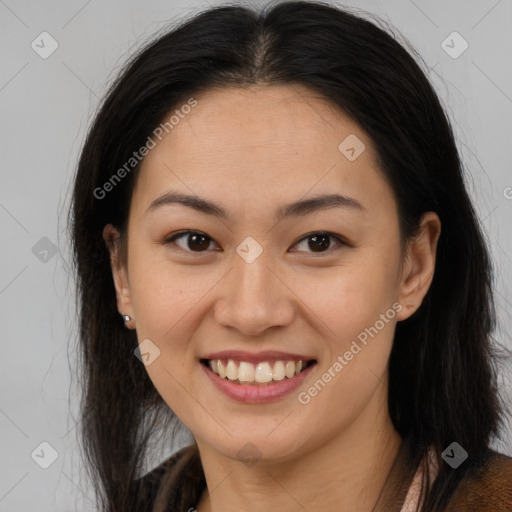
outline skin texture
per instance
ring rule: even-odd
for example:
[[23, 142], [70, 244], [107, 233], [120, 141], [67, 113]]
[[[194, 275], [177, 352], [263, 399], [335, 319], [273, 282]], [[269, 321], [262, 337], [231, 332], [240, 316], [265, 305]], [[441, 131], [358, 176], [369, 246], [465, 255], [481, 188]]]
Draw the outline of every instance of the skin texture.
[[[126, 327], [136, 329], [139, 343], [149, 337], [162, 353], [146, 370], [163, 399], [192, 432], [198, 445], [209, 489], [196, 507], [199, 512], [328, 510], [371, 512], [401, 442], [389, 418], [387, 406], [387, 368], [396, 322], [411, 316], [420, 305], [432, 281], [440, 222], [435, 212], [423, 215], [420, 234], [401, 255], [397, 207], [393, 192], [378, 169], [372, 142], [356, 123], [312, 91], [296, 84], [210, 90], [197, 96], [198, 105], [148, 154], [142, 165], [134, 191], [129, 215], [126, 260], [120, 255], [115, 227], [105, 226], [104, 237], [110, 249], [119, 311], [132, 317]], [[223, 395], [208, 380], [198, 360], [209, 352], [227, 350], [279, 350], [310, 355], [319, 361], [298, 391], [269, 404], [240, 404]], [[298, 402], [297, 394], [307, 389], [345, 353], [360, 333], [374, 324], [396, 302], [403, 307], [306, 406]], [[361, 202], [364, 212], [353, 208], [331, 208], [275, 222], [275, 209], [298, 200], [337, 192]], [[183, 205], [165, 205], [146, 213], [151, 201], [172, 189], [214, 201], [227, 210], [229, 217], [221, 220]], [[351, 162], [337, 148], [349, 134], [355, 134], [367, 147], [357, 159]], [[248, 235], [254, 238], [264, 251], [249, 265], [235, 250]], [[190, 228], [209, 236], [202, 252], [185, 236], [171, 243], [164, 242], [173, 234]], [[306, 236], [319, 231], [333, 232], [349, 245], [332, 238], [329, 246], [316, 252]], [[236, 454], [249, 442], [258, 447], [258, 463], [249, 466]]]

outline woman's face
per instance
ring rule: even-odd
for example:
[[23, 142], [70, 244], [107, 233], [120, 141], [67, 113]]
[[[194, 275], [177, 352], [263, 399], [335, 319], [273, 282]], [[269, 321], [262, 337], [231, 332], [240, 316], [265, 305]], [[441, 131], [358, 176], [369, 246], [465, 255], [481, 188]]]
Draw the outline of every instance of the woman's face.
[[[410, 316], [419, 306], [432, 278], [437, 236], [435, 215], [427, 215], [421, 242], [401, 261], [397, 207], [392, 190], [378, 171], [372, 140], [352, 121], [303, 86], [283, 86], [213, 89], [196, 97], [197, 103], [144, 158], [133, 195], [128, 224], [127, 262], [113, 265], [120, 311], [131, 316], [147, 364], [146, 369], [158, 392], [200, 443], [234, 459], [256, 454], [259, 458], [289, 460], [342, 434], [371, 409], [386, 409], [388, 363], [396, 322]], [[206, 366], [209, 359], [221, 360], [230, 378], [223, 379]], [[309, 362], [305, 370], [292, 378], [298, 359]], [[191, 196], [189, 205], [174, 201], [172, 195]]]

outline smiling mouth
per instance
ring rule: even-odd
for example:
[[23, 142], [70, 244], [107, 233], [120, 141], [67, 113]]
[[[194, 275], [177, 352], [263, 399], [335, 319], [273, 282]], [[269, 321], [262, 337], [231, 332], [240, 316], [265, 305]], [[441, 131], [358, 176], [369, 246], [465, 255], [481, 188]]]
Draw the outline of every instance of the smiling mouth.
[[308, 361], [300, 360], [286, 360], [264, 361], [254, 364], [249, 362], [230, 359], [201, 359], [200, 362], [218, 376], [231, 382], [236, 384], [253, 385], [269, 385], [292, 378], [318, 362], [313, 359]]

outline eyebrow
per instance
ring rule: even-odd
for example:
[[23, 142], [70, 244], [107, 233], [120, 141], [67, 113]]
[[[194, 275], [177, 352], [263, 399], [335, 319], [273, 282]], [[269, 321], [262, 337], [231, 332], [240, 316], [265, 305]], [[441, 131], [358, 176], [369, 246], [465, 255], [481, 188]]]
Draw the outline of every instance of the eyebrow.
[[[277, 221], [287, 218], [307, 215], [314, 212], [331, 208], [348, 208], [357, 211], [366, 212], [366, 208], [361, 203], [354, 199], [340, 194], [327, 194], [294, 202], [278, 208], [275, 215]], [[153, 200], [146, 211], [146, 214], [166, 205], [179, 204], [195, 209], [197, 211], [222, 219], [228, 220], [229, 216], [224, 208], [215, 202], [204, 199], [196, 195], [190, 195], [178, 192], [170, 191]]]

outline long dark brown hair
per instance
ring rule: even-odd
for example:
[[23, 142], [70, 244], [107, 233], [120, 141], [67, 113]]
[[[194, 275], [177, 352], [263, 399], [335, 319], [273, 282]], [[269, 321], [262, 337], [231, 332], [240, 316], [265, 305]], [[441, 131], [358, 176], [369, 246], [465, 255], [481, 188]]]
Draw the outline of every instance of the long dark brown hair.
[[[439, 215], [442, 227], [433, 282], [419, 310], [407, 320], [398, 323], [389, 363], [389, 412], [395, 428], [409, 443], [411, 455], [416, 461], [432, 446], [441, 471], [430, 492], [426, 486], [424, 511], [442, 510], [465, 472], [482, 463], [494, 436], [498, 436], [502, 417], [491, 338], [496, 321], [492, 289], [492, 267], [484, 236], [465, 186], [463, 169], [449, 121], [420, 63], [420, 57], [383, 24], [321, 2], [297, 1], [272, 4], [258, 11], [245, 7], [228, 5], [207, 9], [150, 42], [131, 59], [106, 95], [91, 126], [79, 160], [70, 213], [70, 230], [76, 266], [79, 312], [80, 369], [83, 389], [81, 427], [84, 452], [102, 512], [126, 512], [138, 500], [135, 479], [140, 475], [149, 440], [174, 418], [149, 378], [144, 366], [133, 354], [137, 344], [136, 333], [125, 328], [118, 312], [108, 253], [101, 231], [108, 222], [125, 232], [134, 181], [141, 164], [135, 166], [104, 195], [98, 192], [146, 141], [170, 111], [208, 88], [260, 84], [301, 84], [322, 95], [358, 123], [374, 142], [381, 169], [397, 197], [402, 246], [416, 233], [422, 212], [433, 211]], [[445, 465], [440, 453], [455, 440], [469, 453], [469, 459], [456, 470]]]

